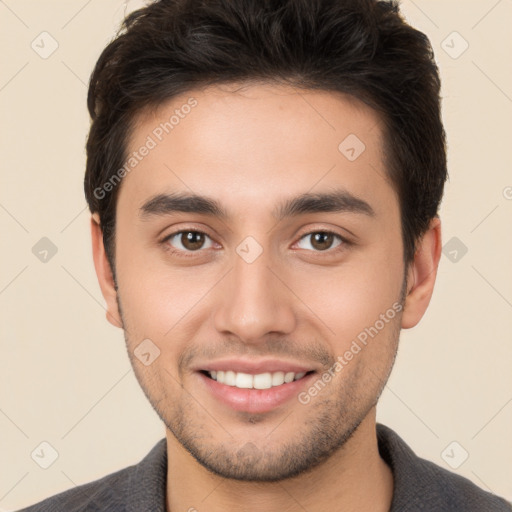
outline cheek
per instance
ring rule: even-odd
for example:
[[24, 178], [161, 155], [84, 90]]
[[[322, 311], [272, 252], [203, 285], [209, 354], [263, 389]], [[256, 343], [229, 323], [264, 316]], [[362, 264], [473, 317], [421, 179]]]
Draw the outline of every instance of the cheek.
[[214, 275], [206, 268], [172, 268], [159, 257], [149, 258], [140, 251], [122, 251], [120, 246], [119, 254], [118, 273], [119, 293], [124, 321], [132, 339], [147, 338], [158, 340], [164, 345], [179, 332], [183, 332], [200, 311], [203, 300], [215, 282]]
[[389, 250], [369, 251], [356, 255], [337, 267], [311, 269], [288, 274], [287, 281], [294, 283], [293, 289], [312, 313], [324, 326], [324, 331], [338, 343], [344, 344], [355, 337], [366, 328], [371, 326], [391, 308], [393, 310], [386, 316], [394, 317], [393, 305], [397, 306], [400, 296], [403, 278], [403, 265], [399, 252], [391, 248]]

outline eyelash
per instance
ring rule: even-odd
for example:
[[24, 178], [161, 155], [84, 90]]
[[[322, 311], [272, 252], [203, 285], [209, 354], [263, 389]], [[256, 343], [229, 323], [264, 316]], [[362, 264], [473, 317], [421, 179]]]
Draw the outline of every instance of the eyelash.
[[[186, 258], [193, 257], [202, 251], [202, 248], [195, 251], [184, 251], [180, 249], [176, 249], [168, 243], [172, 238], [179, 234], [190, 233], [202, 234], [211, 239], [209, 235], [203, 231], [195, 229], [181, 229], [166, 236], [161, 242], [163, 245], [165, 250], [169, 252], [174, 256]], [[299, 237], [299, 241], [308, 236], [319, 233], [333, 235], [339, 239], [341, 243], [332, 249], [327, 249], [324, 251], [311, 251], [320, 254], [326, 253], [327, 254], [332, 255], [342, 251], [353, 244], [343, 236], [335, 232], [327, 230], [314, 230], [303, 234]]]

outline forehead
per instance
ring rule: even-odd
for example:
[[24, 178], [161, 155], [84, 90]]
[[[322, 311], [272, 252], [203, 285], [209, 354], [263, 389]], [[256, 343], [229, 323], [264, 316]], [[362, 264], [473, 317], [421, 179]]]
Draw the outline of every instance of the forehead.
[[120, 198], [138, 206], [151, 195], [179, 190], [201, 195], [215, 195], [225, 204], [244, 208], [270, 206], [275, 196], [324, 191], [342, 186], [360, 195], [374, 196], [377, 203], [395, 194], [388, 180], [383, 160], [382, 123], [377, 113], [351, 96], [333, 92], [296, 89], [290, 86], [263, 84], [224, 84], [190, 91], [137, 116], [127, 147], [128, 157], [146, 147], [150, 148], [125, 177]]

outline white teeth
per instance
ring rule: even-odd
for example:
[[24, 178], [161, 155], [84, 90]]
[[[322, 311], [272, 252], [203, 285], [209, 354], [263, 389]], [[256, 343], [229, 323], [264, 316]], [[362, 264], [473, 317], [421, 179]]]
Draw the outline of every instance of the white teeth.
[[272, 374], [272, 386], [276, 386], [281, 385], [284, 383], [284, 372], [279, 371]]
[[281, 371], [271, 373], [269, 372], [255, 375], [232, 371], [228, 370], [229, 371], [212, 371], [208, 372], [213, 379], [223, 384], [244, 389], [267, 389], [300, 379], [306, 375], [306, 372], [301, 372], [296, 374], [293, 372], [289, 372], [285, 373]]
[[235, 386], [236, 384], [236, 373], [232, 371], [226, 371], [224, 375], [224, 383], [231, 386]]
[[289, 383], [293, 381], [295, 376], [296, 375], [292, 372], [289, 372], [285, 374], [284, 379], [285, 383]]
[[262, 373], [264, 374], [260, 374], [254, 375], [253, 380], [253, 387], [256, 389], [267, 389], [272, 387], [272, 377], [271, 373]]
[[[235, 386], [239, 388], [253, 388], [253, 376], [249, 374], [239, 373], [237, 373], [236, 376]], [[225, 380], [221, 383], [227, 384], [226, 380], [224, 379]]]

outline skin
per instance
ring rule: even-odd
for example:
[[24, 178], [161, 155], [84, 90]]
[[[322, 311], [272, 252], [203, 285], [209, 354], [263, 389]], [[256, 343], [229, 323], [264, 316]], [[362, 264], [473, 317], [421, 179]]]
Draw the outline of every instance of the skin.
[[[91, 218], [94, 261], [110, 323], [123, 326], [130, 360], [144, 392], [166, 426], [168, 457], [167, 511], [253, 511], [388, 511], [392, 500], [393, 476], [379, 455], [376, 434], [376, 403], [391, 371], [397, 350], [400, 329], [414, 327], [423, 316], [432, 295], [441, 249], [440, 220], [435, 218], [420, 242], [413, 262], [404, 267], [398, 197], [386, 175], [382, 154], [382, 122], [373, 110], [350, 97], [329, 92], [297, 90], [289, 86], [252, 83], [242, 88], [227, 84], [192, 91], [138, 117], [128, 148], [132, 152], [144, 144], [148, 135], [192, 96], [199, 104], [122, 180], [116, 212], [116, 288], [104, 249], [98, 215]], [[209, 393], [195, 369], [199, 365], [230, 356], [251, 360], [267, 357], [303, 363], [317, 371], [319, 378], [348, 350], [356, 336], [400, 300], [403, 290], [403, 308], [307, 405], [294, 398], [267, 413], [251, 414], [231, 409]], [[271, 213], [278, 203], [304, 193], [326, 193], [341, 188], [369, 203], [374, 212], [372, 216], [354, 212], [319, 212], [296, 215], [277, 221]], [[173, 192], [194, 193], [216, 199], [229, 214], [227, 220], [200, 213], [173, 213], [142, 218], [140, 207], [156, 194]], [[355, 134], [367, 147], [352, 163], [337, 148], [348, 134]], [[148, 337], [160, 349], [160, 356], [146, 367], [134, 355], [134, 349]], [[249, 235], [262, 247], [262, 254], [251, 264], [240, 257], [235, 248]], [[206, 232], [203, 246], [186, 245], [179, 236], [163, 240], [179, 230]], [[328, 231], [347, 238], [348, 244], [335, 237], [320, 247], [311, 234]]]

